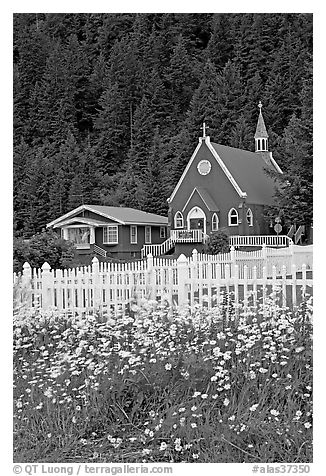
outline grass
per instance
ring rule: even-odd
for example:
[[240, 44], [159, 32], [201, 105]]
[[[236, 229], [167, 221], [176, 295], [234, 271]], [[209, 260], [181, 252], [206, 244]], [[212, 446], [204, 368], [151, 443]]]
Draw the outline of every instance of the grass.
[[211, 312], [200, 309], [185, 310], [173, 313], [151, 301], [133, 309], [130, 315], [111, 316], [91, 315], [82, 317], [64, 316], [55, 311], [45, 313], [38, 309], [18, 311], [14, 317], [14, 462], [207, 462], [211, 463], [230, 462], [279, 462], [312, 462], [312, 340], [311, 303], [306, 301], [295, 311], [277, 308], [272, 301], [268, 307], [236, 312], [222, 304]]

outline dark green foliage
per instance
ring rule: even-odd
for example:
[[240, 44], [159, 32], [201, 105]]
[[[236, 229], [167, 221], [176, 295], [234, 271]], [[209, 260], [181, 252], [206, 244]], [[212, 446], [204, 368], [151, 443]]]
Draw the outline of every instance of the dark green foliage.
[[44, 262], [48, 262], [52, 268], [61, 268], [66, 267], [72, 264], [74, 256], [74, 245], [68, 241], [62, 239], [53, 231], [49, 230], [43, 231], [34, 235], [28, 240], [24, 240], [20, 238], [14, 239], [14, 272], [21, 272], [25, 262], [29, 263], [31, 267], [41, 268]]
[[209, 238], [209, 240], [207, 246], [208, 252], [211, 254], [226, 253], [230, 251], [229, 241], [228, 238], [228, 234], [224, 231], [222, 229], [215, 232], [210, 233]]
[[[172, 191], [198, 142], [203, 120], [209, 125], [208, 133], [213, 141], [253, 151], [259, 99], [263, 102], [265, 120], [270, 137], [270, 149], [290, 179], [300, 162], [299, 188], [295, 183], [289, 188], [279, 185], [279, 205], [290, 222], [296, 215], [309, 222], [311, 215], [312, 161], [312, 115], [303, 103], [311, 100], [312, 30], [312, 14], [181, 14], [169, 13], [123, 14], [78, 14], [25, 13], [14, 15], [14, 235], [28, 237], [42, 229], [48, 222], [82, 203], [127, 205], [162, 213], [167, 209], [166, 199]], [[158, 127], [160, 148], [157, 164], [153, 157], [153, 140]]]

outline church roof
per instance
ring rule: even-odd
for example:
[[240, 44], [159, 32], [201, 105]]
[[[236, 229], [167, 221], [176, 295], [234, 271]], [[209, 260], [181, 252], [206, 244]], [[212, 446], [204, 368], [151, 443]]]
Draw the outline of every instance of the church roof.
[[261, 110], [261, 108], [260, 107], [260, 111], [257, 124], [255, 136], [254, 135], [255, 139], [260, 138], [267, 138], [269, 137], [267, 132], [263, 117]]
[[268, 165], [261, 154], [218, 144], [211, 142], [211, 145], [222, 161], [242, 191], [247, 193], [247, 197], [246, 201], [249, 203], [269, 205], [274, 202], [273, 196], [275, 192], [274, 187], [275, 187], [274, 180], [267, 174], [267, 170], [277, 170]]

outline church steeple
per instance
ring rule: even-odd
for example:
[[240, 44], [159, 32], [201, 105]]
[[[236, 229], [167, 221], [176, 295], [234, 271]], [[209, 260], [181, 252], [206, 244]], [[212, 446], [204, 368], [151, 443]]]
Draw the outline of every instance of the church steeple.
[[255, 151], [258, 152], [264, 152], [268, 151], [268, 136], [263, 117], [261, 109], [262, 109], [262, 105], [261, 100], [258, 105], [259, 109], [260, 110], [256, 129], [255, 138]]

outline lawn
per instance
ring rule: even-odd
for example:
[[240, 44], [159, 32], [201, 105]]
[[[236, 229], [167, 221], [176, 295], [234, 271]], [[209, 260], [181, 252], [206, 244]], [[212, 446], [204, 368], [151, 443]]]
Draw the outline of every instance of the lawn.
[[199, 462], [210, 463], [269, 462], [312, 463], [312, 300], [305, 301], [296, 311], [276, 307], [272, 300], [267, 307], [235, 311], [226, 299], [210, 312], [200, 309], [172, 311], [153, 302], [145, 302], [140, 306], [134, 306], [129, 315], [112, 316], [106, 315], [64, 316], [55, 311], [46, 312], [36, 309], [16, 311], [14, 317], [14, 462]]

